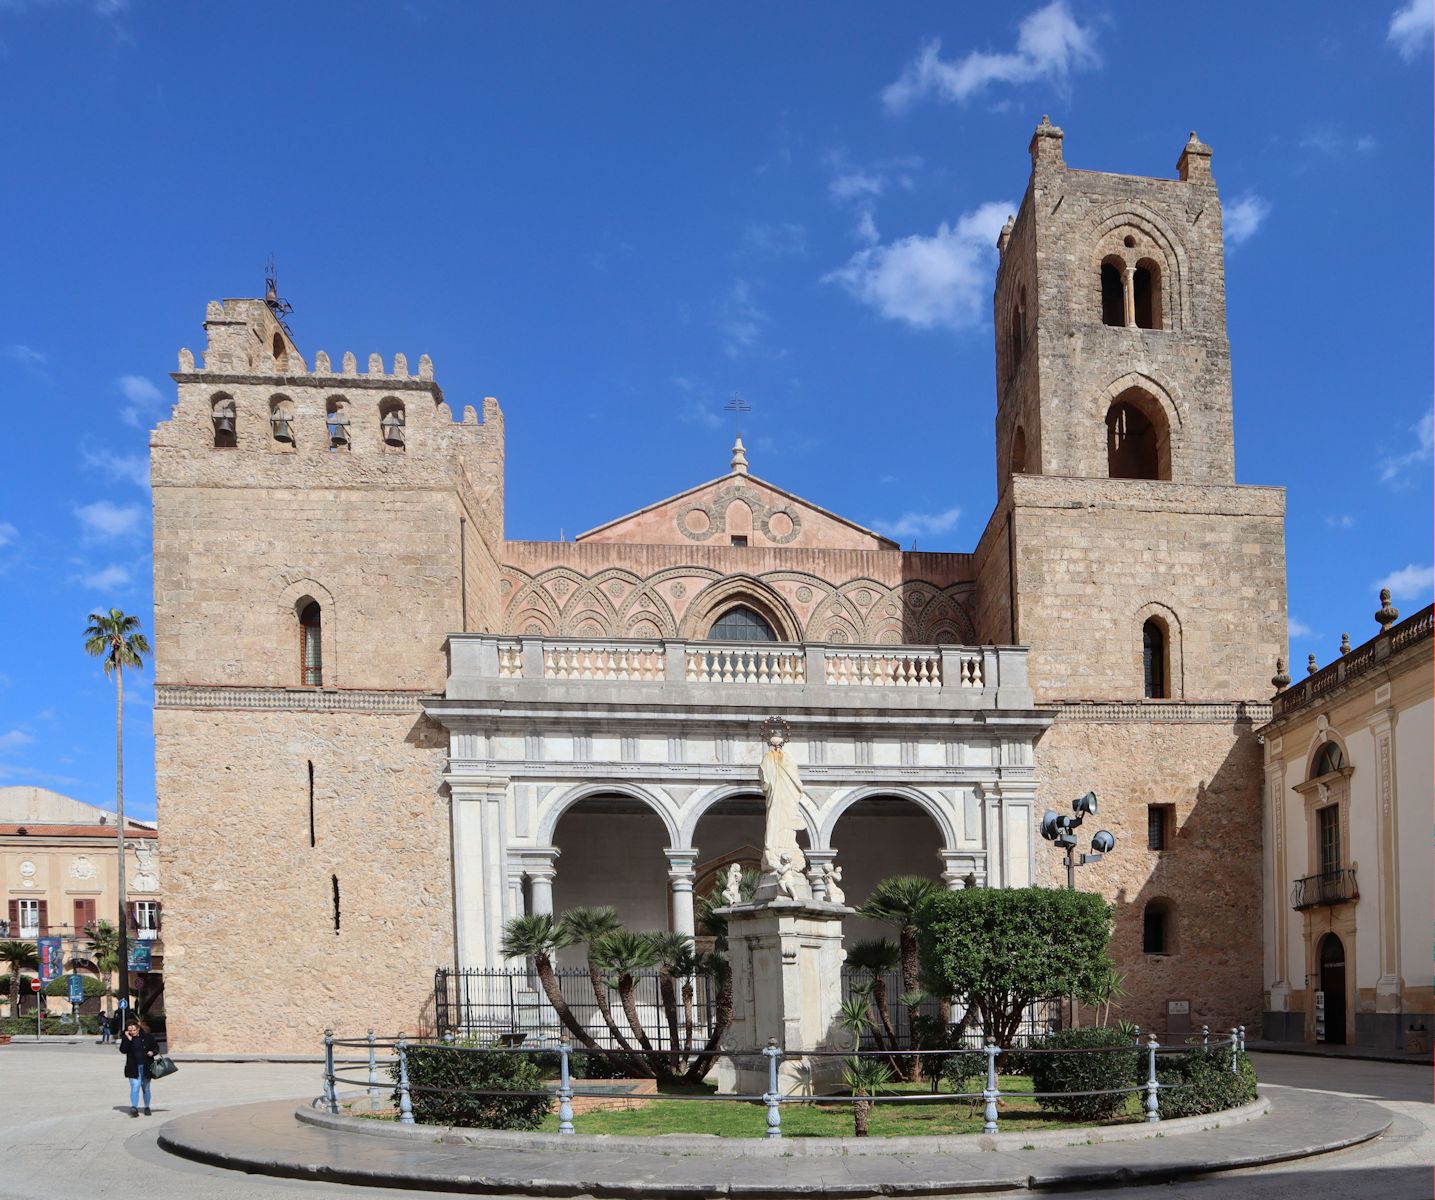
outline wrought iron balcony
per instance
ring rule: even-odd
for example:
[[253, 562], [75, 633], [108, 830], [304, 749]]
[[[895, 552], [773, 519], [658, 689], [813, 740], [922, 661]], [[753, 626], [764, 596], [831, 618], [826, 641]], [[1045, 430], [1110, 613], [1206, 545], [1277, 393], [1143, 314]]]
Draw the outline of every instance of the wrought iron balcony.
[[1351, 902], [1360, 899], [1355, 868], [1345, 868], [1311, 875], [1297, 880], [1292, 891], [1292, 902], [1294, 909], [1299, 910]]

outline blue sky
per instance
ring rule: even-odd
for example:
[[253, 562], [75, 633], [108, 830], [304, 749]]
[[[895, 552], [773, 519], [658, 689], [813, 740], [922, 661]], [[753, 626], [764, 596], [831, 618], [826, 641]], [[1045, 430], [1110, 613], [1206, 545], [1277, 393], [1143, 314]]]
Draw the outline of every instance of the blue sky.
[[[1287, 486], [1292, 658], [1330, 660], [1343, 630], [1367, 638], [1382, 579], [1409, 613], [1432, 596], [1431, 1], [1167, 5], [1113, 1], [1015, 5], [378, 3], [159, 4], [157, 0], [0, 0], [0, 383], [9, 452], [0, 480], [0, 606], [12, 643], [0, 666], [0, 783], [40, 783], [98, 804], [113, 796], [113, 690], [79, 644], [88, 611], [113, 604], [152, 620], [145, 431], [168, 410], [178, 346], [198, 347], [207, 299], [257, 294], [272, 251], [302, 351], [429, 354], [455, 407], [496, 394], [508, 419], [508, 536], [567, 536], [724, 471], [733, 430], [721, 407], [736, 390], [753, 406], [745, 428], [754, 473], [924, 549], [971, 550], [993, 503], [992, 238], [1026, 185], [1028, 136], [1044, 111], [1064, 128], [1071, 166], [1168, 176], [1191, 128], [1210, 144], [1225, 204], [1238, 481]], [[127, 704], [127, 794], [137, 815], [153, 814], [150, 673], [144, 673]]]

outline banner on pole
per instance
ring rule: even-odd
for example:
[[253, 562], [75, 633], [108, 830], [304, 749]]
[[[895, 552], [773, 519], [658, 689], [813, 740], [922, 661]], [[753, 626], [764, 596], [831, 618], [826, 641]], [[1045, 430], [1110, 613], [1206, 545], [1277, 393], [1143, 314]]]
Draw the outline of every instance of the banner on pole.
[[153, 967], [152, 959], [153, 951], [151, 942], [145, 942], [133, 941], [128, 944], [128, 969], [133, 972], [146, 973], [150, 972]]
[[39, 977], [42, 985], [47, 985], [60, 977], [63, 972], [63, 958], [61, 938], [56, 935], [37, 938], [37, 952], [39, 968]]
[[77, 973], [72, 973], [67, 977], [69, 1003], [76, 1005], [82, 1003], [85, 997], [84, 992], [84, 981], [82, 976]]

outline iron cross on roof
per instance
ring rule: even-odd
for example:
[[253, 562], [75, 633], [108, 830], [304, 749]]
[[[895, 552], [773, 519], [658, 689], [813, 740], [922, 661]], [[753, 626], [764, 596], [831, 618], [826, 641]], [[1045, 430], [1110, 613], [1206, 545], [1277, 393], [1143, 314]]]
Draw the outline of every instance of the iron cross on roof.
[[752, 409], [737, 391], [729, 402], [724, 406], [724, 410], [734, 414], [735, 426], [735, 432], [737, 436], [741, 437], [741, 414], [750, 413]]

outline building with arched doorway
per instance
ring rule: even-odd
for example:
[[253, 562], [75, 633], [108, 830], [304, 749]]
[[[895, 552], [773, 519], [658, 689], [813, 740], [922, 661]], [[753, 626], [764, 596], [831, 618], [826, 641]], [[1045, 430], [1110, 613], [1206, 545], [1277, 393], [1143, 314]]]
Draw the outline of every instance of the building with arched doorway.
[[1261, 755], [1254, 728], [1269, 719], [1270, 667], [1285, 648], [1284, 493], [1235, 481], [1220, 205], [1207, 147], [1192, 136], [1171, 179], [1068, 170], [1061, 131], [1044, 120], [1032, 138], [1029, 188], [1001, 235], [994, 292], [997, 494], [990, 520], [969, 553], [915, 553], [754, 473], [739, 442], [723, 473], [564, 542], [511, 541], [504, 532], [504, 412], [493, 398], [454, 412], [427, 358], [303, 355], [262, 299], [212, 301], [202, 358], [180, 351], [176, 409], [152, 434], [156, 593], [156, 776], [173, 910], [167, 930], [172, 1041], [190, 1050], [236, 1047], [251, 1016], [276, 1048], [310, 1048], [322, 1028], [423, 1022], [436, 966], [505, 969], [500, 932], [513, 916], [605, 902], [631, 926], [692, 932], [695, 901], [730, 863], [755, 860], [762, 826], [756, 771], [764, 718], [784, 716], [811, 800], [804, 834], [815, 883], [839, 866], [849, 904], [890, 873], [919, 872], [950, 887], [1065, 883], [1059, 859], [1036, 835], [1041, 812], [1095, 789], [1119, 849], [1078, 881], [1112, 901], [1126, 1016], [1146, 1026], [1255, 1023], [1261, 1011]]

